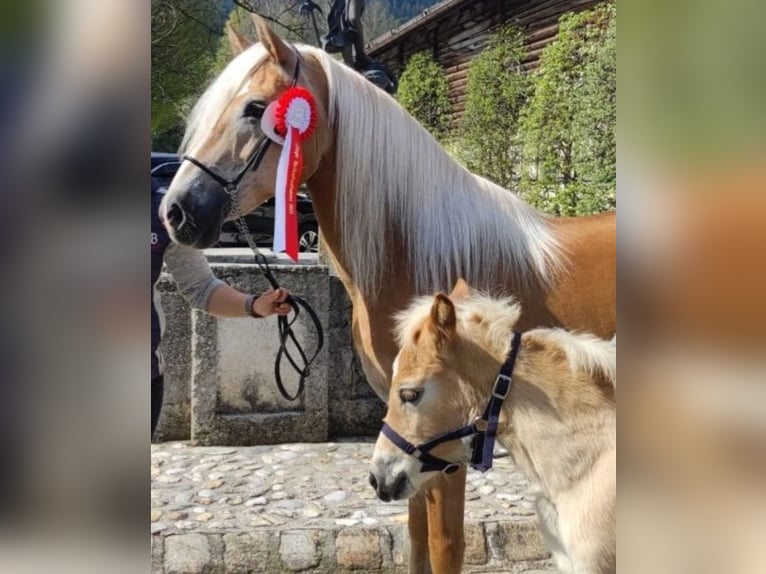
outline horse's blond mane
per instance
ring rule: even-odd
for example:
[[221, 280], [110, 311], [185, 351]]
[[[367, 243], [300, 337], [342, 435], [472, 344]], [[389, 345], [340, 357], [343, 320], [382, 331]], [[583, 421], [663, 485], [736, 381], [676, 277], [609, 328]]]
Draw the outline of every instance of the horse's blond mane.
[[[458, 336], [476, 343], [500, 358], [508, 352], [512, 333], [521, 315], [521, 307], [513, 297], [496, 298], [473, 290], [469, 297], [453, 301], [456, 311]], [[604, 340], [588, 333], [575, 333], [559, 328], [538, 328], [526, 332], [525, 336], [545, 341], [564, 352], [572, 369], [594, 375], [601, 374], [616, 386], [616, 342]], [[418, 333], [429, 316], [434, 299], [431, 295], [415, 299], [410, 306], [396, 316], [395, 335], [400, 346], [413, 343]]]
[[[379, 291], [385, 274], [407, 265], [407, 272], [414, 280], [416, 293], [429, 293], [452, 286], [458, 276], [475, 285], [498, 284], [510, 269], [520, 290], [537, 280], [545, 284], [551, 281], [559, 265], [559, 247], [544, 218], [512, 193], [469, 172], [451, 158], [427, 131], [410, 116], [394, 99], [361, 76], [319, 50], [314, 49], [310, 52], [318, 58], [328, 79], [330, 94], [330, 117], [337, 129], [337, 208], [343, 236], [344, 254], [354, 281], [366, 295], [373, 296]], [[403, 247], [407, 261], [391, 261], [388, 248], [394, 238]]]
[[[546, 219], [512, 193], [464, 169], [391, 97], [352, 70], [315, 47], [299, 46], [300, 52], [318, 61], [329, 84], [329, 118], [337, 133], [336, 207], [343, 244], [342, 257], [355, 284], [367, 297], [375, 298], [389, 273], [404, 272], [413, 280], [416, 293], [429, 293], [450, 287], [459, 276], [478, 286], [500, 285], [510, 273], [516, 290], [551, 282], [561, 263], [560, 249]], [[188, 154], [201, 145], [230, 101], [247, 86], [247, 79], [267, 54], [258, 43], [236, 57], [204, 93], [191, 112], [181, 149]], [[389, 249], [392, 244], [399, 246], [405, 260], [393, 260]]]

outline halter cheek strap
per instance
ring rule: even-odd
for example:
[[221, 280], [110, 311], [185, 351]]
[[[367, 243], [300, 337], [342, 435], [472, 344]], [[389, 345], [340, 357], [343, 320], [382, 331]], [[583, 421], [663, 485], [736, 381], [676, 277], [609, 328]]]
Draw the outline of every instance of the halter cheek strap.
[[[219, 184], [230, 197], [236, 196], [239, 184], [247, 172], [252, 169], [253, 171], [257, 170], [272, 142], [268, 136], [264, 136], [258, 143], [255, 150], [247, 162], [233, 178], [228, 179], [192, 156], [185, 154], [182, 158], [193, 164]], [[296, 49], [292, 49], [295, 56], [295, 64], [291, 80], [290, 87], [295, 87], [297, 82], [300, 70], [300, 56]]]
[[451, 474], [458, 470], [462, 463], [448, 461], [434, 456], [429, 452], [440, 444], [470, 436], [474, 436], [470, 461], [472, 468], [484, 472], [492, 468], [495, 444], [500, 414], [503, 403], [510, 391], [512, 384], [512, 376], [521, 341], [521, 333], [514, 332], [510, 350], [493, 385], [492, 394], [482, 416], [477, 418], [473, 423], [447, 432], [418, 445], [409, 442], [385, 422], [381, 431], [390, 441], [407, 454], [413, 456], [421, 462], [421, 472], [437, 471]]

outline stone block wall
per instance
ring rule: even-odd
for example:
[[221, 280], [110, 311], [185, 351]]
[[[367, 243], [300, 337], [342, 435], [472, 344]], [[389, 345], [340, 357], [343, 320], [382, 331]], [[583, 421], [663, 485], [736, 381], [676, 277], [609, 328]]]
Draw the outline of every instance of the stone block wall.
[[[166, 318], [166, 329], [162, 345], [165, 362], [165, 401], [157, 435], [158, 440], [181, 440], [190, 438], [197, 444], [220, 444], [237, 445], [324, 441], [331, 437], [373, 435], [378, 432], [385, 407], [366, 382], [351, 342], [351, 306], [343, 285], [326, 266], [314, 264], [314, 259], [299, 264], [277, 259], [272, 266], [276, 279], [283, 285], [310, 302], [322, 322], [325, 334], [325, 346], [306, 381], [305, 393], [295, 402], [286, 401], [278, 392], [274, 379], [274, 363], [278, 345], [277, 319], [217, 319], [197, 310], [191, 310], [177, 291], [171, 277], [165, 273], [158, 285]], [[246, 255], [239, 252], [222, 260], [219, 255], [210, 258], [216, 275], [238, 289], [249, 292], [260, 292], [269, 288], [268, 284]], [[310, 352], [316, 342], [311, 325], [301, 317], [295, 327], [296, 334]], [[297, 377], [285, 361], [282, 375], [289, 392], [296, 388]]]

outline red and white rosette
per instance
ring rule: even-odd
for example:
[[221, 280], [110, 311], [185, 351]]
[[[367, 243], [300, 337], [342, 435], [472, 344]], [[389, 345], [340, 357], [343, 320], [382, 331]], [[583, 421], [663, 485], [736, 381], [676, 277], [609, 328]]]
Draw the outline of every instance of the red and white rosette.
[[274, 252], [284, 252], [296, 262], [299, 253], [298, 236], [297, 194], [303, 168], [303, 154], [301, 144], [310, 137], [315, 127], [317, 116], [315, 100], [310, 92], [302, 87], [291, 87], [276, 101], [269, 105], [263, 117], [262, 124], [264, 133], [277, 143], [283, 145], [277, 169], [275, 195], [275, 222], [273, 248]]

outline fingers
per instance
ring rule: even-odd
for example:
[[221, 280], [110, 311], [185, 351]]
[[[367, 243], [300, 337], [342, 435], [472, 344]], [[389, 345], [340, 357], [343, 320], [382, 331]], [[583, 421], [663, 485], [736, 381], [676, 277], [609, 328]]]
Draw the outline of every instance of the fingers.
[[275, 312], [278, 315], [286, 315], [290, 313], [291, 309], [292, 309], [290, 305], [288, 304], [282, 303], [284, 304], [280, 304], [276, 307]]
[[285, 302], [289, 295], [289, 291], [282, 288], [276, 289], [272, 289], [264, 293], [259, 297], [257, 305], [262, 311], [258, 312], [265, 316], [273, 314], [284, 315], [288, 315], [292, 308], [291, 305]]
[[289, 292], [288, 290], [283, 288], [279, 288], [274, 292], [278, 295], [277, 296], [275, 300], [280, 303], [284, 303], [288, 297], [289, 296]]

